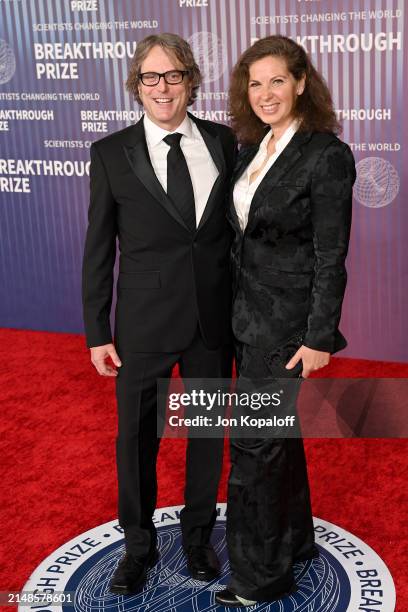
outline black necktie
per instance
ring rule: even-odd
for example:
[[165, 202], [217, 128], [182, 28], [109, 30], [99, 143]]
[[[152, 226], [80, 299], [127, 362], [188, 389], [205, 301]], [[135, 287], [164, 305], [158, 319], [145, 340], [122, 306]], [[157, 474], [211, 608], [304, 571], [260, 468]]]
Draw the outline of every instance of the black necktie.
[[191, 231], [195, 231], [196, 227], [196, 219], [194, 195], [192, 183], [186, 160], [180, 146], [180, 141], [183, 134], [177, 133], [166, 136], [163, 140], [170, 146], [167, 156], [167, 194], [180, 213], [186, 224]]

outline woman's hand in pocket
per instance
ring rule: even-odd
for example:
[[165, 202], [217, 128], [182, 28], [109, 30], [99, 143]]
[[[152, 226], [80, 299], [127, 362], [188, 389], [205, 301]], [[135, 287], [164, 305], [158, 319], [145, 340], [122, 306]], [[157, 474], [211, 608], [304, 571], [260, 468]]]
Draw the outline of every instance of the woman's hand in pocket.
[[325, 367], [330, 362], [330, 353], [317, 350], [302, 345], [297, 351], [286, 365], [286, 369], [293, 369], [301, 359], [303, 365], [302, 376], [303, 378], [307, 378], [311, 372]]

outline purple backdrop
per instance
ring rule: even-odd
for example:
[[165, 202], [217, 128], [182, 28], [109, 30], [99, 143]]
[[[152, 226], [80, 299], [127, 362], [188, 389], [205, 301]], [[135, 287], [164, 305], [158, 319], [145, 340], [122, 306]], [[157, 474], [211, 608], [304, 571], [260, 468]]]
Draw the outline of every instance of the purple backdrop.
[[407, 361], [408, 264], [404, 249], [404, 234], [407, 230], [407, 156], [404, 148], [406, 125], [404, 102], [407, 53], [405, 47], [406, 13], [403, 0], [275, 0], [139, 0], [78, 2], [66, 0], [0, 1], [0, 265], [1, 273], [0, 326], [74, 332], [82, 331], [80, 296], [80, 271], [88, 201], [89, 143], [138, 120], [141, 112], [124, 89], [129, 62], [138, 41], [147, 35], [165, 31], [176, 32], [190, 40], [205, 77], [194, 112], [202, 117], [225, 122], [229, 73], [239, 54], [255, 39], [273, 33], [283, 33], [303, 44], [329, 83], [340, 118], [344, 121], [343, 139], [351, 145], [358, 163], [351, 248], [348, 260], [349, 280], [341, 327], [350, 341], [344, 356]]

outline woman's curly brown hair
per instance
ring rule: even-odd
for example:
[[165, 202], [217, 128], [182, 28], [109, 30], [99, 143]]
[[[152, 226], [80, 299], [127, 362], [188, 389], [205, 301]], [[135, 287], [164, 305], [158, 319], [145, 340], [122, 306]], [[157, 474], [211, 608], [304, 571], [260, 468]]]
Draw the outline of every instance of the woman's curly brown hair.
[[151, 35], [146, 37], [138, 43], [134, 56], [131, 63], [126, 85], [126, 89], [133, 94], [135, 100], [142, 105], [138, 90], [140, 70], [143, 62], [153, 47], [159, 46], [169, 55], [175, 57], [189, 73], [188, 77], [192, 86], [192, 92], [188, 104], [190, 105], [195, 101], [201, 81], [201, 72], [195, 60], [190, 46], [187, 41], [175, 34], [169, 33], [165, 33], [157, 35]]
[[305, 75], [305, 85], [303, 93], [298, 96], [293, 111], [293, 116], [300, 121], [299, 130], [338, 133], [342, 130], [334, 110], [331, 94], [324, 79], [314, 67], [304, 49], [290, 38], [279, 35], [273, 35], [257, 41], [241, 55], [232, 72], [229, 91], [229, 111], [232, 127], [241, 143], [248, 144], [254, 144], [260, 142], [265, 134], [265, 125], [255, 114], [251, 108], [248, 96], [249, 68], [253, 63], [267, 56], [276, 56], [285, 60], [289, 71], [298, 82]]

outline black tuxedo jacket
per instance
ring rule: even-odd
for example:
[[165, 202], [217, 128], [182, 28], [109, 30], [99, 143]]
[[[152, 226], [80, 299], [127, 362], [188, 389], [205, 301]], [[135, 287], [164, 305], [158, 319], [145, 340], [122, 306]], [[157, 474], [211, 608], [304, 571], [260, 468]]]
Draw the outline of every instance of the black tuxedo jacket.
[[[245, 232], [241, 231], [231, 195], [228, 217], [236, 233], [232, 253], [234, 288], [233, 319], [233, 334], [242, 342], [271, 351], [299, 332], [305, 332], [303, 344], [311, 348], [332, 353], [345, 347], [347, 343], [338, 329], [347, 276], [345, 265], [350, 232], [352, 201], [352, 186], [356, 177], [354, 159], [349, 147], [332, 134], [297, 132], [262, 180], [254, 195]], [[241, 150], [233, 177], [234, 184], [259, 150], [257, 145]]]
[[209, 348], [215, 348], [230, 339], [230, 309], [231, 297], [229, 255], [232, 233], [226, 218], [227, 190], [235, 160], [236, 142], [231, 130], [226, 126], [190, 117], [198, 128], [219, 172], [197, 230], [191, 233], [159, 182], [151, 165], [145, 138], [143, 121], [94, 143], [91, 148], [89, 225], [86, 238], [83, 266], [83, 307], [88, 347], [103, 345], [112, 341], [109, 319], [113, 292], [113, 276], [117, 238], [120, 252], [115, 325], [115, 343], [119, 351], [142, 352], [178, 352], [190, 343], [199, 324], [204, 341]]

